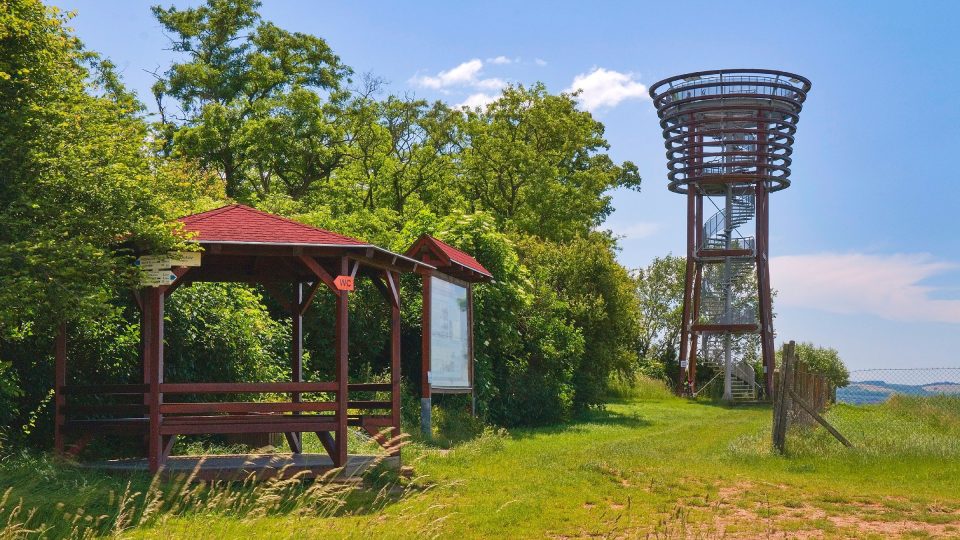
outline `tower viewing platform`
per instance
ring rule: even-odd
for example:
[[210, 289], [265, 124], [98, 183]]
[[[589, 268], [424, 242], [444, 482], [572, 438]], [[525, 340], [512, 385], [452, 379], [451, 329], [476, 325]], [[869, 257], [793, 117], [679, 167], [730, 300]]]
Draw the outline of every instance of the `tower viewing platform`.
[[770, 192], [788, 187], [793, 143], [800, 111], [811, 87], [810, 81], [802, 76], [780, 71], [756, 69], [732, 69], [696, 72], [672, 77], [653, 84], [649, 91], [659, 115], [667, 152], [669, 190], [686, 194], [689, 184], [697, 183], [705, 195], [722, 195], [727, 191], [726, 184], [754, 184], [759, 181]]

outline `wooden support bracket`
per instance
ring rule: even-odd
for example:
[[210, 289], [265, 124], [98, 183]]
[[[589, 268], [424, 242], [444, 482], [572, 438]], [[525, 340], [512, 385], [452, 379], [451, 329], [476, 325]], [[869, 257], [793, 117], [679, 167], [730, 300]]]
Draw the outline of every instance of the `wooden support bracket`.
[[794, 401], [819, 423], [840, 442], [845, 446], [849, 448], [853, 447], [852, 443], [848, 440], [837, 430], [822, 417], [814, 408], [809, 405], [790, 388], [789, 392]]
[[304, 255], [300, 255], [298, 258], [313, 274], [330, 288], [335, 294], [339, 296], [340, 292], [336, 286], [333, 277], [312, 257]]

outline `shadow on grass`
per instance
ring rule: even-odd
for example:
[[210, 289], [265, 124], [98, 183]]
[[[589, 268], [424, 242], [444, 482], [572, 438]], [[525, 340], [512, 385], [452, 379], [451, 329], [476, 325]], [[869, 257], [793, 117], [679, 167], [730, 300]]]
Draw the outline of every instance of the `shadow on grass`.
[[521, 427], [510, 430], [511, 437], [517, 439], [566, 433], [582, 433], [597, 427], [620, 427], [632, 429], [644, 428], [652, 425], [650, 421], [637, 414], [621, 414], [605, 408], [584, 413], [567, 423], [534, 427]]
[[735, 402], [731, 403], [720, 400], [698, 400], [688, 400], [688, 403], [692, 405], [698, 405], [729, 410], [770, 410], [773, 405], [769, 402], [745, 402], [741, 403]]

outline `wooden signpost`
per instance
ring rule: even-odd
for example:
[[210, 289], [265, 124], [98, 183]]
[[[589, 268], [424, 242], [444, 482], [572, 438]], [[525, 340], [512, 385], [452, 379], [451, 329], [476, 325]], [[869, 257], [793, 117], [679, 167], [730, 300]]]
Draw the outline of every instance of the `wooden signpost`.
[[177, 280], [177, 275], [170, 269], [180, 267], [201, 267], [201, 252], [170, 252], [163, 255], [143, 255], [137, 258], [134, 264], [142, 271], [140, 285], [144, 287], [153, 287], [168, 286]]

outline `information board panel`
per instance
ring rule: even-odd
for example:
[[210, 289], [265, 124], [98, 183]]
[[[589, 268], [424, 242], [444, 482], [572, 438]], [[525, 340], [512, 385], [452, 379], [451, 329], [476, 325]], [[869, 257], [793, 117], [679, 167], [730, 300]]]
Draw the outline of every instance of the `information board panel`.
[[433, 391], [441, 392], [445, 390], [471, 390], [470, 371], [470, 352], [469, 348], [470, 332], [468, 314], [468, 290], [464, 287], [436, 277], [431, 276], [431, 301], [430, 384]]

